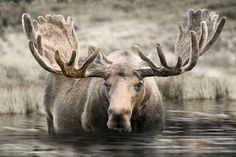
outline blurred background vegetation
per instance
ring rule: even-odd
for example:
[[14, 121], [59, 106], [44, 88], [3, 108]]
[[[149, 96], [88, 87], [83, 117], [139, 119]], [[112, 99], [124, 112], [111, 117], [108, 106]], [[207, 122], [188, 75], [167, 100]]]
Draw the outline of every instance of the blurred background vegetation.
[[0, 113], [33, 113], [31, 112], [43, 113], [42, 100], [47, 72], [41, 68], [31, 55], [28, 46], [28, 41], [21, 27], [21, 17], [22, 13], [27, 12], [31, 14], [32, 18], [36, 18], [40, 15], [53, 14], [61, 14], [65, 16], [72, 16], [75, 22], [75, 26], [80, 41], [82, 54], [87, 56], [87, 49], [88, 45], [93, 45], [102, 47], [104, 53], [109, 54], [111, 51], [119, 49], [127, 49], [132, 52], [131, 46], [137, 43], [142, 46], [144, 50], [148, 52], [155, 51], [155, 47], [154, 43], [160, 42], [170, 62], [174, 59], [174, 46], [178, 31], [177, 26], [177, 22], [185, 18], [189, 8], [205, 8], [216, 11], [219, 14], [228, 18], [225, 28], [215, 45], [200, 59], [196, 68], [190, 72], [180, 76], [165, 78], [157, 78], [157, 83], [165, 100], [168, 99], [186, 100], [199, 99], [225, 99], [236, 100], [236, 94], [236, 1], [234, 0], [118, 0], [114, 1], [110, 0], [0, 0], [0, 103]]

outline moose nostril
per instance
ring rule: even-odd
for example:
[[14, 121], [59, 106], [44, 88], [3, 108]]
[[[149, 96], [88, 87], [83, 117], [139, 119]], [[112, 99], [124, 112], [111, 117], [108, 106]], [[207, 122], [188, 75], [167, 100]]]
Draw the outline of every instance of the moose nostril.
[[113, 115], [113, 120], [117, 122], [118, 124], [120, 122], [122, 118], [120, 114], [117, 114]]

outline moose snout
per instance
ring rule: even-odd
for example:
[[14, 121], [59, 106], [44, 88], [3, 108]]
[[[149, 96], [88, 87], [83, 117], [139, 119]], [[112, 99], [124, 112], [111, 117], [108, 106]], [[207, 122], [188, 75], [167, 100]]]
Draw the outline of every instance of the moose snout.
[[126, 113], [128, 113], [129, 112], [119, 113], [114, 113], [113, 111], [109, 110], [108, 111], [109, 118], [107, 124], [108, 128], [122, 133], [127, 132], [131, 132], [132, 130], [130, 122], [130, 115]]

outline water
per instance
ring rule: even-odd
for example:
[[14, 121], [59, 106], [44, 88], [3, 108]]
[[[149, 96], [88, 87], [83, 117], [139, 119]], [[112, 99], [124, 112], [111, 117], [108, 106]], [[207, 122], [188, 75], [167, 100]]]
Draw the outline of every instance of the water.
[[49, 157], [60, 156], [143, 156], [179, 156], [189, 156], [193, 157], [206, 156], [222, 157], [223, 156], [236, 156], [236, 102], [220, 101], [193, 101], [189, 102], [166, 102], [166, 125], [165, 129], [161, 135], [155, 134], [144, 134], [132, 136], [125, 136], [102, 137], [90, 136], [59, 138], [55, 138], [47, 136], [45, 116], [33, 115], [26, 116], [20, 115], [8, 115], [0, 116], [0, 156], [45, 156]]

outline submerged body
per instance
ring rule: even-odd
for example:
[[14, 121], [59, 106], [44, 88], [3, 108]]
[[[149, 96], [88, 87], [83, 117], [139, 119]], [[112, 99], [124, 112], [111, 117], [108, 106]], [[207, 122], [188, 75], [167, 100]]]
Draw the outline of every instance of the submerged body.
[[[113, 79], [120, 88], [112, 91], [113, 93], [110, 97], [116, 97], [117, 102], [112, 101], [109, 97], [107, 93], [106, 86], [104, 86], [105, 80], [101, 78], [88, 78], [74, 79], [52, 74], [48, 76], [47, 84], [44, 101], [46, 111], [49, 130], [50, 134], [79, 134], [85, 132], [91, 132], [97, 134], [105, 134], [114, 133], [114, 130], [110, 129], [107, 123], [109, 119], [108, 109], [112, 106], [110, 103], [117, 104], [116, 110], [131, 106], [130, 112], [131, 116], [125, 121], [121, 123], [131, 122], [129, 132], [135, 133], [147, 131], [161, 131], [164, 126], [164, 113], [160, 93], [156, 84], [154, 78], [145, 78], [144, 80], [142, 92], [138, 95], [134, 95], [131, 99], [138, 99], [131, 103], [127, 97], [123, 95], [129, 95], [133, 92], [127, 89], [126, 78], [136, 77], [129, 73], [126, 66], [132, 66], [139, 67], [138, 63], [138, 58], [134, 58], [135, 56], [122, 51], [116, 51], [109, 56], [110, 61], [116, 58], [114, 61], [116, 66], [124, 66], [127, 70], [120, 72], [114, 70], [114, 76], [112, 75]], [[123, 130], [115, 130], [121, 132]], [[121, 126], [122, 129], [125, 126]]]

